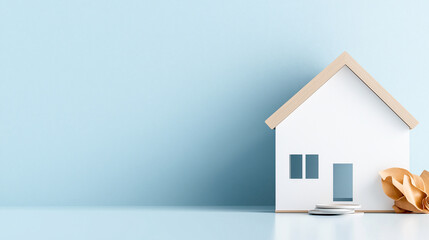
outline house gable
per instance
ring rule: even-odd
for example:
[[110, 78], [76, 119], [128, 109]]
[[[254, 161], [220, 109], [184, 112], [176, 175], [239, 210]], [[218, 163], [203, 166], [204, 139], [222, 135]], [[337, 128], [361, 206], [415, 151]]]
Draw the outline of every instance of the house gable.
[[397, 101], [368, 73], [346, 52], [344, 52], [327, 67], [314, 78], [264, 122], [272, 129], [276, 128], [281, 122], [285, 119], [302, 104], [330, 79], [341, 69], [346, 66], [368, 87], [410, 128], [411, 129], [418, 125], [418, 121]]

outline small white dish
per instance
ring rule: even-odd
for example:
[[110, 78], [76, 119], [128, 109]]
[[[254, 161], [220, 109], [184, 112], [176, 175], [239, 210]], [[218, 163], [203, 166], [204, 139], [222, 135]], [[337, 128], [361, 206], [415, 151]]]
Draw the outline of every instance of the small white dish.
[[312, 209], [314, 210], [309, 210], [308, 213], [314, 215], [337, 215], [352, 214], [356, 212], [354, 210], [344, 209]]
[[317, 208], [312, 210], [315, 210], [323, 212], [343, 212], [347, 213], [351, 211], [354, 211], [354, 209], [339, 209], [341, 208], [333, 209], [334, 208], [329, 209], [327, 208], [323, 209], [322, 209]]
[[361, 205], [359, 204], [316, 204], [316, 209], [346, 209], [353, 210], [361, 208]]

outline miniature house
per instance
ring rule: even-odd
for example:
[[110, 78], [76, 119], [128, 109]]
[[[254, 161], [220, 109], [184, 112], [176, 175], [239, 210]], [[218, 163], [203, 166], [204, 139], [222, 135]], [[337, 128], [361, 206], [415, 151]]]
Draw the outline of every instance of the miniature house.
[[378, 172], [391, 167], [398, 167], [409, 169], [409, 131], [418, 125], [418, 121], [377, 82], [348, 54], [344, 52], [266, 120], [266, 124], [276, 131], [275, 138], [276, 192], [276, 212], [295, 212], [306, 211], [313, 208], [319, 203], [360, 203], [365, 212], [385, 212], [392, 211], [392, 201], [384, 194]]

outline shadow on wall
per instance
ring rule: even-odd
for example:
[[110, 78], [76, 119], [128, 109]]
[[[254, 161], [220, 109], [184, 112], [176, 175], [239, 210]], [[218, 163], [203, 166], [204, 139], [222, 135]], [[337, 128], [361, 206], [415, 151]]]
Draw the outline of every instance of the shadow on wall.
[[220, 122], [218, 126], [229, 126], [229, 128], [220, 130], [216, 136], [211, 136], [210, 141], [213, 147], [210, 156], [204, 161], [211, 162], [216, 162], [218, 158], [222, 158], [223, 165], [213, 165], [215, 170], [210, 171], [210, 176], [205, 178], [207, 182], [202, 182], [197, 194], [204, 194], [208, 199], [204, 200], [215, 205], [274, 205], [275, 201], [275, 131], [270, 129], [265, 123], [266, 119], [314, 77], [317, 70], [307, 71], [315, 67], [307, 66], [291, 66], [276, 75], [265, 75], [249, 81], [249, 86], [243, 87], [243, 91], [240, 95], [240, 103], [231, 111], [238, 113], [224, 120], [229, 123]]

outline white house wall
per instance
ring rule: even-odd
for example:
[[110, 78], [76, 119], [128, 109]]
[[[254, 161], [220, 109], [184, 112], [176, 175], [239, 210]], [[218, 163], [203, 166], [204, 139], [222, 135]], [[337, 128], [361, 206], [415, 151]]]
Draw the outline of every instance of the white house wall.
[[[276, 127], [276, 210], [305, 210], [312, 209], [316, 203], [333, 203], [333, 163], [353, 163], [353, 203], [360, 203], [364, 210], [391, 210], [393, 203], [383, 192], [378, 172], [386, 168], [395, 167], [409, 168], [409, 127], [373, 93], [349, 68], [345, 66], [296, 110]], [[319, 179], [305, 179], [305, 156], [303, 156], [303, 179], [289, 179], [289, 154], [319, 154]]]

